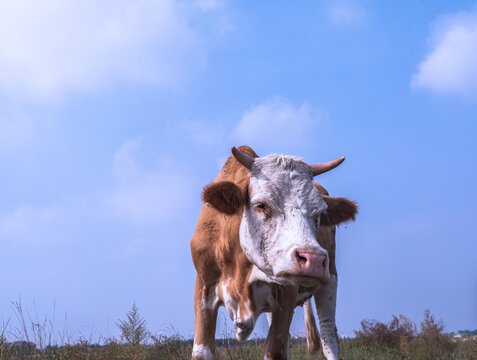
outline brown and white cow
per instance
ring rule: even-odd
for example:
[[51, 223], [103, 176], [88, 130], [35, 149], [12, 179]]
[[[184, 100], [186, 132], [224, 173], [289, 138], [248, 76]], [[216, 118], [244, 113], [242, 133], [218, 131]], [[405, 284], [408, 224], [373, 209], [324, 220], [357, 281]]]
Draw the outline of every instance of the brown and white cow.
[[[234, 323], [236, 339], [244, 340], [251, 334], [258, 316], [263, 312], [270, 313], [270, 327], [265, 343], [265, 359], [288, 359], [289, 328], [295, 307], [302, 304], [314, 295], [320, 322], [323, 350], [327, 359], [339, 359], [338, 340], [335, 323], [335, 312], [337, 279], [334, 258], [334, 225], [354, 219], [357, 209], [356, 203], [344, 198], [330, 197], [321, 186], [313, 182], [314, 176], [332, 169], [340, 164], [344, 158], [321, 164], [308, 165], [296, 157], [273, 154], [259, 158], [249, 146], [242, 146], [237, 149], [232, 148], [232, 152], [215, 181], [204, 188], [202, 196], [204, 203], [191, 244], [192, 258], [197, 271], [195, 291], [195, 331], [192, 358], [207, 360], [215, 358], [215, 333], [218, 308], [223, 304]], [[309, 300], [305, 306], [305, 319], [310, 351], [319, 348], [317, 331]]]

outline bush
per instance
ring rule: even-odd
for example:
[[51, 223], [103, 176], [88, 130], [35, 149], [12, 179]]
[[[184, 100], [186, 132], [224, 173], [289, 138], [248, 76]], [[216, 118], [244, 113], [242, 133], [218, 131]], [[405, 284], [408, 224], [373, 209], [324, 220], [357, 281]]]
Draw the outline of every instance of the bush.
[[365, 348], [378, 350], [384, 353], [388, 348], [389, 357], [393, 354], [404, 359], [420, 360], [477, 359], [477, 343], [470, 341], [457, 343], [453, 341], [449, 335], [444, 332], [445, 326], [442, 321], [437, 321], [428, 309], [424, 311], [424, 319], [420, 325], [420, 331], [417, 332], [416, 325], [408, 318], [402, 315], [397, 316], [393, 315], [393, 319], [389, 323], [385, 323], [375, 320], [366, 319], [361, 322], [361, 329], [355, 332], [356, 337], [354, 350], [358, 349], [362, 352]]
[[424, 319], [421, 323], [421, 329], [418, 338], [404, 346], [402, 350], [404, 355], [411, 359], [422, 360], [437, 360], [454, 359], [454, 352], [456, 344], [452, 342], [450, 336], [444, 332], [445, 326], [442, 321], [443, 320], [437, 321], [427, 308], [424, 313]]
[[399, 348], [403, 342], [407, 342], [416, 337], [417, 333], [415, 324], [407, 317], [403, 315], [396, 316], [394, 314], [392, 319], [388, 324], [375, 320], [366, 319], [361, 322], [361, 330], [355, 331], [355, 334], [358, 342], [366, 346], [378, 347]]

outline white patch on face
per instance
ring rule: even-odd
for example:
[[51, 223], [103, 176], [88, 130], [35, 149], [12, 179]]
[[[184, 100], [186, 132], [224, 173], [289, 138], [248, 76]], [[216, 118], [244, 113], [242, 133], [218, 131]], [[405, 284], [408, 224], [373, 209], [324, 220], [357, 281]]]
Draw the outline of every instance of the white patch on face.
[[[287, 275], [294, 275], [301, 271], [295, 259], [294, 251], [298, 249], [312, 249], [326, 253], [316, 240], [320, 214], [328, 207], [320, 193], [312, 181], [313, 175], [310, 167], [297, 158], [286, 156], [271, 155], [256, 159], [250, 171], [250, 187], [252, 191], [251, 205], [244, 211], [240, 228], [240, 243], [249, 260], [267, 275], [272, 281], [280, 283], [291, 283]], [[269, 211], [257, 211], [253, 204], [264, 203]]]
[[199, 358], [205, 360], [213, 360], [214, 356], [208, 346], [200, 344], [201, 345], [194, 344], [193, 346], [192, 357], [195, 358]]

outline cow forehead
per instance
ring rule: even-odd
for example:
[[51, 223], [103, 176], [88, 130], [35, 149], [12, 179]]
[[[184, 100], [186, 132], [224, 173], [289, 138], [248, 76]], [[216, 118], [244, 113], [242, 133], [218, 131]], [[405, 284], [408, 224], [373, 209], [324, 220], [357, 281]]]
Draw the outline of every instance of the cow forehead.
[[301, 158], [295, 156], [291, 156], [274, 154], [271, 154], [263, 157], [256, 158], [250, 170], [251, 175], [257, 177], [265, 175], [266, 176], [272, 176], [278, 172], [287, 172], [293, 175], [303, 176], [313, 179], [313, 170], [309, 165], [303, 162]]
[[324, 210], [327, 207], [320, 193], [313, 183], [313, 172], [310, 166], [305, 163], [298, 157], [272, 154], [261, 158], [256, 159], [250, 171], [250, 184], [252, 191], [252, 201], [259, 200], [273, 200], [279, 207], [298, 207], [308, 211], [309, 207], [320, 210]]

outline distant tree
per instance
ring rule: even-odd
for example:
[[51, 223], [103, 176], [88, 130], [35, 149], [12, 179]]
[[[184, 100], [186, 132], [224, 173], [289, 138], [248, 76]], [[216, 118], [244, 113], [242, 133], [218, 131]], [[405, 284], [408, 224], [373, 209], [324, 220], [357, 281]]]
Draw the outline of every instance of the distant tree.
[[121, 340], [127, 344], [132, 345], [137, 345], [145, 343], [149, 337], [149, 332], [147, 329], [147, 324], [145, 320], [141, 317], [136, 306], [135, 301], [126, 315], [126, 320], [119, 320], [119, 323], [115, 323], [119, 328], [121, 332]]
[[473, 336], [477, 335], [477, 329], [475, 330], [459, 330], [458, 333], [459, 335], [464, 336]]

